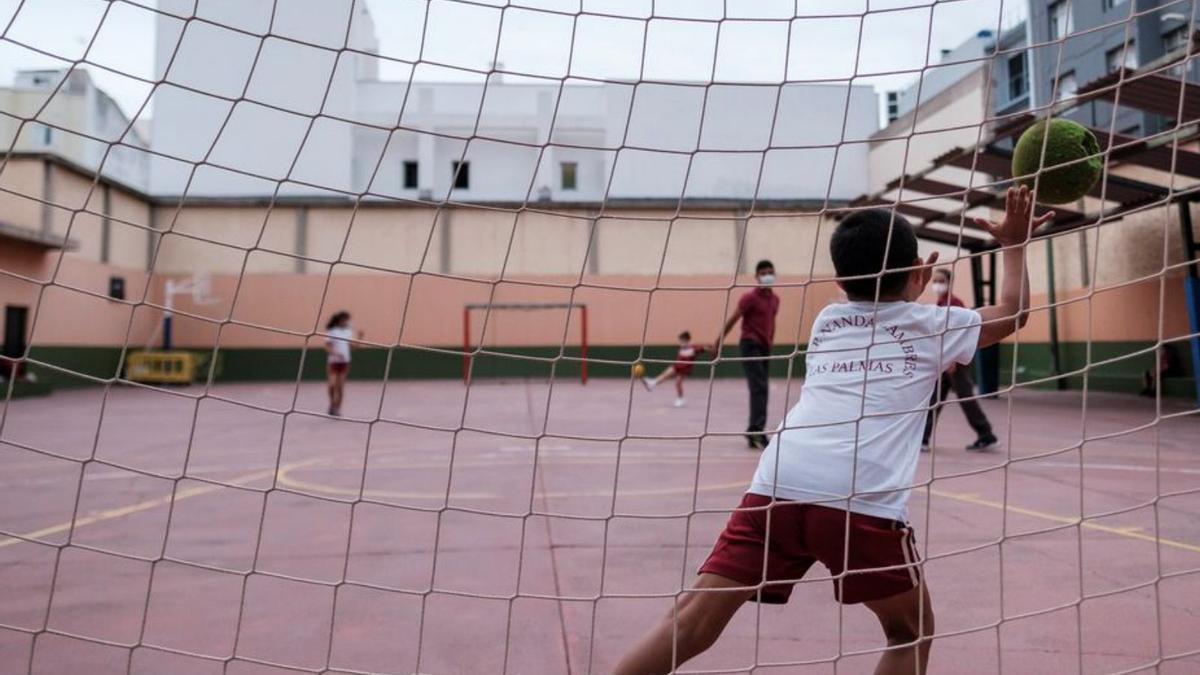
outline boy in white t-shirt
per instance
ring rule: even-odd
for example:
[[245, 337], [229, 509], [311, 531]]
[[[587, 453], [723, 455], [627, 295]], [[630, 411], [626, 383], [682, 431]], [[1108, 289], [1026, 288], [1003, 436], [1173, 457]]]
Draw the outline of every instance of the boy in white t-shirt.
[[699, 572], [698, 582], [617, 666], [617, 674], [640, 675], [668, 672], [712, 645], [739, 607], [748, 600], [785, 604], [793, 587], [817, 560], [833, 574], [835, 597], [842, 603], [864, 603], [878, 617], [890, 647], [881, 656], [875, 673], [924, 673], [934, 628], [933, 615], [906, 512], [930, 396], [943, 371], [952, 364], [968, 364], [977, 348], [998, 342], [1024, 324], [1029, 304], [1024, 245], [1032, 230], [1053, 217], [1053, 212], [1034, 219], [1032, 194], [1024, 187], [1007, 191], [1005, 216], [998, 224], [976, 219], [1004, 248], [1001, 302], [978, 310], [915, 303], [928, 283], [938, 254], [921, 261], [913, 228], [898, 214], [878, 209], [859, 211], [842, 220], [833, 234], [829, 251], [848, 302], [828, 305], [815, 319], [806, 360], [807, 372], [800, 398], [763, 453], [752, 483]]

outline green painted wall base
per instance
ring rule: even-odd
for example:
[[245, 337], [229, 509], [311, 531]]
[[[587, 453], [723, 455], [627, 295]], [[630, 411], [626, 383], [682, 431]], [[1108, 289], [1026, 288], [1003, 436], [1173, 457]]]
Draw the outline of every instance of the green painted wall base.
[[[1035, 382], [1034, 387], [1044, 389], [1059, 389], [1059, 381], [1065, 382], [1068, 389], [1082, 389], [1086, 379], [1086, 386], [1091, 390], [1137, 393], [1143, 388], [1143, 373], [1154, 370], [1157, 359], [1151, 342], [1093, 342], [1089, 348], [1087, 343], [1060, 343], [1059, 377], [1055, 376], [1050, 345], [1046, 343], [1022, 344], [1018, 346], [1002, 343], [1000, 358], [1000, 382], [1002, 387], [1014, 382], [1012, 371], [1016, 371], [1016, 384]], [[1177, 371], [1162, 378], [1163, 395], [1174, 397], [1192, 397], [1195, 391], [1194, 385], [1195, 371], [1185, 342], [1172, 343]]]
[[[1064, 343], [1060, 346], [1062, 378], [1071, 390], [1083, 387], [1085, 365], [1088, 388], [1096, 390], [1135, 393], [1141, 389], [1143, 373], [1155, 364], [1152, 342], [1098, 342], [1091, 345], [1090, 360], [1086, 343]], [[293, 381], [299, 372], [304, 381], [324, 378], [324, 353], [320, 350], [257, 348], [230, 348], [219, 351], [214, 378], [221, 382], [260, 381]], [[397, 379], [461, 379], [464, 359], [449, 346], [444, 353], [410, 348], [356, 350], [350, 379], [360, 380]], [[578, 348], [570, 346], [559, 361], [556, 346], [502, 349], [473, 357], [473, 373], [475, 378], [532, 377], [579, 378]], [[72, 372], [65, 372], [30, 364], [40, 383], [55, 388], [89, 385], [92, 381], [72, 373], [80, 373], [99, 378], [113, 378], [117, 373], [121, 350], [108, 347], [48, 347], [34, 347], [31, 358]], [[640, 358], [661, 361], [646, 364], [649, 372], [655, 374], [676, 354], [674, 345], [639, 346], [596, 346], [589, 349], [589, 378], [628, 378], [629, 364]], [[1012, 383], [1015, 369], [1017, 383], [1029, 383], [1053, 377], [1049, 344], [1002, 345], [1000, 357], [1000, 385]], [[1163, 379], [1164, 394], [1171, 396], [1192, 396], [1195, 370], [1185, 345], [1175, 347], [1178, 373]], [[791, 366], [793, 376], [803, 376], [803, 358], [791, 355], [790, 347], [776, 347], [772, 375], [783, 378]], [[715, 367], [715, 377], [740, 377], [740, 363], [723, 361]], [[712, 366], [700, 360], [693, 376], [706, 379]], [[1056, 389], [1056, 381], [1048, 380], [1031, 386]], [[737, 347], [726, 347], [726, 357], [736, 357]]]
[[[40, 381], [34, 382], [19, 380], [13, 385], [11, 397], [15, 399], [50, 395], [54, 389], [50, 385]], [[0, 387], [0, 392], [8, 393], [8, 383], [4, 382]]]
[[[121, 350], [115, 347], [48, 346], [44, 347], [35, 346], [30, 349], [30, 357], [33, 361], [49, 364], [54, 368], [41, 366], [36, 363], [30, 364], [27, 369], [37, 377], [38, 381], [52, 388], [90, 386], [95, 382], [80, 375], [98, 378], [112, 378], [116, 374], [120, 358]], [[62, 372], [61, 368], [70, 372]]]

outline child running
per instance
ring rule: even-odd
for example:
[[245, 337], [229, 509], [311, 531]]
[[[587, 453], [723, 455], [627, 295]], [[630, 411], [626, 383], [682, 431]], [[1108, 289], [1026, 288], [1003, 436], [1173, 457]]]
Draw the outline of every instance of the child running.
[[832, 572], [835, 599], [846, 604], [862, 603], [876, 615], [888, 642], [874, 673], [925, 673], [935, 622], [906, 507], [919, 456], [925, 414], [933, 388], [948, 365], [969, 363], [978, 348], [996, 343], [1025, 323], [1029, 304], [1024, 245], [1032, 230], [1053, 217], [1053, 212], [1032, 219], [1033, 200], [1026, 187], [1008, 190], [1004, 216], [998, 224], [976, 219], [1004, 249], [1001, 302], [978, 310], [915, 303], [928, 283], [937, 254], [921, 261], [913, 228], [900, 215], [877, 209], [857, 212], [840, 222], [829, 247], [839, 283], [849, 301], [828, 305], [815, 319], [806, 360], [807, 373], [801, 396], [762, 455], [753, 481], [700, 570], [697, 583], [617, 665], [617, 675], [667, 673], [711, 646], [744, 602], [783, 603], [813, 563], [819, 561]]
[[686, 377], [691, 374], [697, 357], [709, 350], [703, 346], [696, 345], [691, 343], [691, 335], [688, 330], [678, 334], [679, 346], [675, 362], [669, 366], [655, 378], [647, 377], [643, 378], [643, 383], [649, 391], [653, 391], [659, 384], [670, 378], [674, 378], [677, 397], [674, 403], [674, 407], [682, 407], [686, 404], [683, 383]]

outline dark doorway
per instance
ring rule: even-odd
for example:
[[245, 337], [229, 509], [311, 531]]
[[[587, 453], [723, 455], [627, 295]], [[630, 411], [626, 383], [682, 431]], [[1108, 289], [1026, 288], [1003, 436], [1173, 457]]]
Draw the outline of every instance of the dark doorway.
[[9, 305], [5, 307], [4, 326], [4, 338], [2, 352], [4, 356], [15, 358], [21, 357], [24, 353], [26, 348], [26, 338], [28, 326], [28, 307], [24, 306]]
[[[22, 306], [9, 305], [5, 307], [4, 324], [4, 340], [0, 350], [0, 354], [9, 359], [18, 359], [23, 356], [26, 348], [26, 340], [28, 320], [28, 307]], [[7, 360], [0, 360], [0, 375], [6, 378], [11, 376], [15, 370], [19, 377], [23, 371], [23, 364]]]

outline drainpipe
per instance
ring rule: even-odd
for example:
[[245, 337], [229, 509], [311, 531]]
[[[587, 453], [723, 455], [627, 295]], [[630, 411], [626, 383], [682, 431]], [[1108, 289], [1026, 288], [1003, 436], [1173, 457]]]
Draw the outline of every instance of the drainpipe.
[[1062, 376], [1060, 347], [1056, 301], [1057, 301], [1055, 271], [1055, 262], [1053, 246], [1053, 239], [1046, 239], [1047, 260], [1049, 320], [1051, 367], [1055, 380], [1055, 387], [1059, 390], [1067, 390], [1067, 383]]

